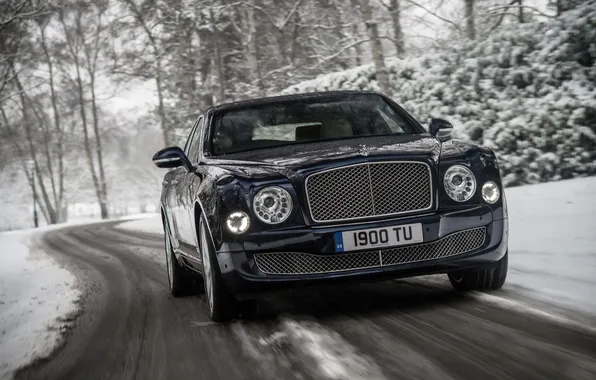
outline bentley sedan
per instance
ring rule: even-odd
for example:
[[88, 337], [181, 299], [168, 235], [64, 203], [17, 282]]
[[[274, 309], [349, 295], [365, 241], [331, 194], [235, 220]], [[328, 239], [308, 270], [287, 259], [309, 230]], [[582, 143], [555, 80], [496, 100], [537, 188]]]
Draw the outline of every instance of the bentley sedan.
[[201, 284], [211, 318], [216, 322], [234, 318], [239, 300], [253, 298], [263, 292], [280, 288], [343, 281], [364, 282], [445, 272], [456, 290], [497, 290], [505, 283], [508, 265], [508, 224], [507, 207], [495, 154], [485, 146], [451, 139], [452, 124], [442, 119], [431, 119], [427, 130], [413, 117], [388, 97], [374, 92], [327, 92], [265, 98], [220, 105], [209, 109], [196, 120], [184, 148], [170, 147], [157, 152], [152, 159], [157, 167], [173, 169], [165, 175], [161, 200], [161, 212], [165, 234], [165, 250], [170, 290], [174, 296], [186, 295], [195, 283]]

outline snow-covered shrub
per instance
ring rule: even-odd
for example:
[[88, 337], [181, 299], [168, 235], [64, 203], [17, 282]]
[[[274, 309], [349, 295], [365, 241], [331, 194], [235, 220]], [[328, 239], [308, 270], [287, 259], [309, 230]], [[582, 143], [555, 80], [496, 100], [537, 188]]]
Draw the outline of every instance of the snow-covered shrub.
[[[491, 36], [485, 40], [454, 47], [440, 53], [434, 53], [415, 58], [387, 60], [392, 91], [390, 95], [423, 123], [431, 117], [445, 117], [456, 126], [455, 136], [461, 139], [475, 141], [494, 149], [500, 159], [502, 173], [506, 184], [510, 186], [596, 174], [596, 1], [591, 1], [548, 22], [514, 25]], [[331, 90], [378, 90], [372, 64], [356, 68], [323, 76], [284, 89], [285, 94]]]

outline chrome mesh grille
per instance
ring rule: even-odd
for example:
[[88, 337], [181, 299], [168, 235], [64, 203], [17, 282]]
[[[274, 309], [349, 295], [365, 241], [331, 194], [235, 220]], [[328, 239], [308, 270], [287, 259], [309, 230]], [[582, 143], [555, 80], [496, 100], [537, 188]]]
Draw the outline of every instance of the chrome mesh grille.
[[382, 250], [342, 254], [326, 255], [320, 255], [290, 252], [282, 253], [263, 253], [254, 255], [255, 262], [260, 271], [266, 274], [283, 275], [314, 274], [337, 272], [402, 264], [431, 260], [448, 257], [472, 251], [479, 248], [484, 244], [486, 233], [485, 227], [481, 227], [451, 234], [433, 242]]
[[349, 166], [313, 174], [307, 178], [306, 189], [311, 215], [314, 221], [323, 222], [357, 219], [369, 217], [394, 215], [403, 213], [427, 210], [432, 207], [432, 190], [430, 169], [427, 164], [420, 162], [382, 162], [380, 163], [367, 163]]
[[390, 265], [408, 263], [430, 260], [447, 257], [471, 251], [482, 246], [485, 239], [485, 227], [457, 232], [430, 243], [425, 243], [409, 246], [383, 250], [381, 251], [382, 261], [383, 265]]
[[337, 255], [316, 255], [304, 253], [275, 253], [255, 254], [254, 256], [257, 266], [263, 273], [270, 274], [309, 274], [324, 273], [376, 267], [380, 267], [380, 257], [378, 251], [369, 252]]

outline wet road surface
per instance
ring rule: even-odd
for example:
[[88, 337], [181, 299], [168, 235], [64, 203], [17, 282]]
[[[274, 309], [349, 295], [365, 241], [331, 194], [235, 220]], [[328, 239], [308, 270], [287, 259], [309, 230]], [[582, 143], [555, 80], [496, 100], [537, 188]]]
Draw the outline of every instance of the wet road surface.
[[75, 316], [60, 348], [50, 356], [18, 371], [16, 379], [305, 379], [500, 379], [596, 379], [596, 318], [585, 316], [570, 319], [563, 314], [551, 314], [546, 305], [532, 306], [514, 292], [505, 290], [487, 295], [476, 293], [462, 295], [453, 291], [444, 275], [371, 284], [325, 286], [267, 296], [260, 301], [256, 313], [228, 324], [218, 325], [210, 322], [202, 295], [175, 299], [168, 293], [162, 237], [121, 230], [113, 222], [72, 227], [49, 232], [40, 240], [43, 248], [77, 276], [84, 293], [81, 312]]

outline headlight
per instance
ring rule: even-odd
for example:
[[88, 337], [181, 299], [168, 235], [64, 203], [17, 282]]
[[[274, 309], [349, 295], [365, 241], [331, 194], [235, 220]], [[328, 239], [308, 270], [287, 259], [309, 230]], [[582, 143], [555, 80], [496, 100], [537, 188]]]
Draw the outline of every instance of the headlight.
[[467, 167], [460, 165], [454, 165], [447, 170], [444, 177], [444, 188], [447, 193], [454, 201], [461, 202], [467, 201], [474, 195], [476, 188], [476, 180], [472, 172]]
[[259, 191], [254, 198], [253, 203], [253, 208], [255, 213], [260, 220], [268, 224], [279, 224], [286, 220], [289, 216], [292, 210], [292, 201], [291, 197], [287, 191], [279, 187], [268, 187]]
[[238, 211], [239, 212], [234, 212], [229, 215], [226, 220], [226, 225], [229, 231], [235, 234], [241, 234], [245, 232], [249, 228], [250, 224], [250, 219], [248, 215], [244, 212]]
[[482, 187], [482, 196], [483, 200], [490, 204], [494, 204], [495, 203], [499, 200], [500, 196], [500, 192], [498, 187], [494, 182], [490, 181], [485, 183]]

